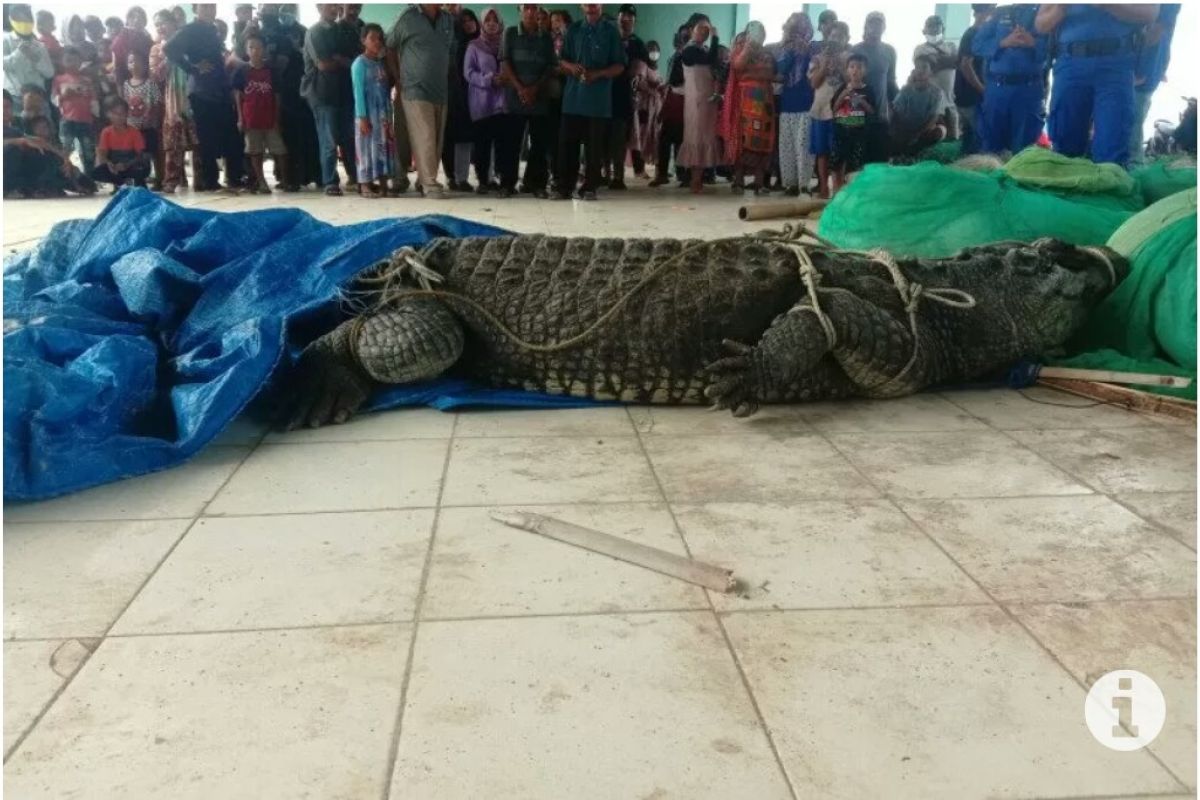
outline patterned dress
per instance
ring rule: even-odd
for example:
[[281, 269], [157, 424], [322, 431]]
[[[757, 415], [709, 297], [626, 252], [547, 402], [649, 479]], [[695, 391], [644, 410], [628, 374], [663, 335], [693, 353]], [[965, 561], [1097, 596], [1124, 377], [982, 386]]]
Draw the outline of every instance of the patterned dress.
[[356, 120], [367, 119], [371, 126], [371, 132], [364, 136], [356, 121], [356, 146], [357, 172], [360, 184], [387, 179], [393, 173], [394, 143], [390, 126], [393, 112], [391, 100], [389, 79], [382, 59], [374, 59], [362, 54], [352, 63], [352, 74]]
[[159, 42], [152, 47], [150, 54], [150, 78], [162, 87], [163, 115], [161, 130], [161, 147], [164, 153], [164, 173], [162, 182], [164, 190], [171, 191], [187, 182], [185, 163], [186, 152], [199, 146], [193, 116], [187, 94], [187, 74], [180, 68], [171, 64], [163, 52], [163, 43]]

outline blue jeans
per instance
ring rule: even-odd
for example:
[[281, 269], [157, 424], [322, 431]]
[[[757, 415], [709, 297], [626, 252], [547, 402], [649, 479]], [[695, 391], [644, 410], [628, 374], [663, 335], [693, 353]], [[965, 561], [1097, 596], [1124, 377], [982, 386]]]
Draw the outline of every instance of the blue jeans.
[[1092, 160], [1098, 163], [1109, 162], [1125, 166], [1129, 157], [1130, 132], [1134, 123], [1135, 103], [1133, 82], [1134, 74], [1134, 56], [1129, 54], [1098, 57], [1060, 57], [1055, 61], [1049, 123], [1049, 134], [1056, 152], [1075, 157], [1087, 155], [1091, 138], [1090, 152]]
[[337, 172], [337, 148], [341, 147], [344, 166], [349, 178], [356, 181], [355, 124], [353, 106], [333, 106], [311, 103], [318, 137], [323, 187], [336, 186], [340, 183]]

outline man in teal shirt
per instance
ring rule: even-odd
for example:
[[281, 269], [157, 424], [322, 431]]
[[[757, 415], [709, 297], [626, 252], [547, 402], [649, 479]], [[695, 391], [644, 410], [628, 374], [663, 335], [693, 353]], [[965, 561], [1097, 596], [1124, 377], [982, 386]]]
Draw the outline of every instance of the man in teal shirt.
[[586, 174], [579, 196], [585, 200], [595, 200], [600, 181], [606, 130], [611, 122], [612, 110], [612, 80], [624, 71], [626, 60], [619, 31], [613, 23], [601, 19], [601, 4], [583, 4], [584, 19], [573, 24], [566, 33], [560, 59], [560, 69], [567, 77], [563, 100], [559, 155], [560, 175], [558, 199], [568, 199], [575, 186], [579, 170], [579, 146], [585, 146]]

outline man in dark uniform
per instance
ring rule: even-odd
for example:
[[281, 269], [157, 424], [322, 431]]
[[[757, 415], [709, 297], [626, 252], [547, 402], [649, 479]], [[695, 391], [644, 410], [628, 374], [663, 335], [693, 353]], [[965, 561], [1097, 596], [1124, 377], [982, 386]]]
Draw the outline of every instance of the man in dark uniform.
[[1100, 4], [1078, 5], [1048, 4], [1040, 6], [1036, 16], [1036, 26], [1038, 33], [1055, 35], [1052, 93], [1049, 120], [1049, 133], [1055, 151], [1070, 156], [1083, 156], [1089, 153], [1095, 162], [1128, 163], [1130, 134], [1134, 118], [1134, 88], [1135, 66], [1143, 29], [1155, 20], [1159, 10], [1158, 4]]
[[972, 48], [973, 54], [985, 59], [986, 80], [980, 119], [980, 132], [984, 151], [992, 153], [1015, 153], [1036, 142], [1043, 128], [1044, 71], [1048, 55], [1048, 37], [1034, 30], [1037, 6], [1030, 4], [1000, 6], [975, 34]]
[[608, 145], [607, 156], [610, 173], [610, 189], [623, 191], [627, 188], [624, 180], [625, 164], [629, 133], [635, 108], [631, 81], [636, 69], [635, 61], [649, 62], [648, 52], [642, 40], [633, 33], [636, 20], [636, 7], [626, 3], [618, 9], [617, 23], [626, 57], [625, 71], [612, 81], [612, 118], [608, 133]]

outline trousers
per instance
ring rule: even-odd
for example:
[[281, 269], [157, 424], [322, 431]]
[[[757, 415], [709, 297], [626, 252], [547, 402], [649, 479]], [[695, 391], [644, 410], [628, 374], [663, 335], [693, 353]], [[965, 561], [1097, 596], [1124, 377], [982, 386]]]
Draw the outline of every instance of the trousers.
[[808, 112], [785, 112], [780, 114], [779, 139], [779, 152], [780, 174], [783, 185], [787, 188], [806, 189], [813, 172], [813, 157], [810, 151], [810, 116]]
[[1131, 53], [1113, 56], [1087, 57], [1059, 56], [1054, 64], [1048, 131], [1055, 151], [1072, 157], [1085, 156], [1090, 149], [1091, 159], [1098, 163], [1126, 164], [1129, 158], [1129, 142], [1134, 119], [1134, 57]]

